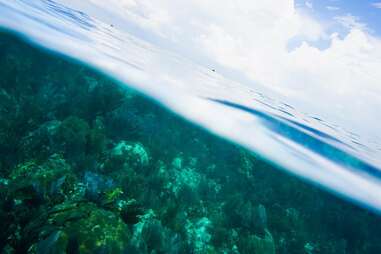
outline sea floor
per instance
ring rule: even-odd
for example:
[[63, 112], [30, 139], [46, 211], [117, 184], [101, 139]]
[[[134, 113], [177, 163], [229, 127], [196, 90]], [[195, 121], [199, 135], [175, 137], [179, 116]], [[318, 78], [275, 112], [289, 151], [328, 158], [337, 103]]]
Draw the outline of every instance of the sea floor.
[[354, 206], [286, 174], [245, 149], [217, 137], [175, 115], [141, 94], [131, 90], [83, 65], [31, 46], [11, 34], [3, 32], [0, 36], [0, 217], [1, 224], [0, 239], [0, 253], [199, 253], [264, 254], [285, 253], [381, 253], [381, 221], [379, 216]]

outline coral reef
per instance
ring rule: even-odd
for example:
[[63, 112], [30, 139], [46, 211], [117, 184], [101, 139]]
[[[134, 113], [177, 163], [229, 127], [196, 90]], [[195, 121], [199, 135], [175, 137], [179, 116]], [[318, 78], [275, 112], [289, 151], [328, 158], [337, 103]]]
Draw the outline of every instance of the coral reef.
[[378, 216], [349, 204], [276, 169], [250, 152], [218, 138], [176, 116], [135, 91], [131, 91], [88, 68], [32, 47], [12, 36], [2, 33], [0, 37], [0, 218], [2, 225], [0, 235], [0, 249], [2, 253], [138, 253], [149, 254], [172, 253], [281, 254], [354, 253], [381, 253], [381, 220]]

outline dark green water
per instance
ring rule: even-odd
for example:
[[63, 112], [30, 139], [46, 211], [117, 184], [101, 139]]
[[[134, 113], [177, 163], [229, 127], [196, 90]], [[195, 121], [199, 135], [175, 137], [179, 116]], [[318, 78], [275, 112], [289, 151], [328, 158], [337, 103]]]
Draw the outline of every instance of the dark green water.
[[0, 235], [0, 248], [3, 253], [153, 253], [309, 253], [381, 253], [381, 221], [379, 217], [338, 199], [281, 172], [246, 150], [218, 138], [176, 116], [152, 101], [135, 92], [122, 87], [106, 77], [86, 67], [32, 47], [7, 33], [0, 33], [0, 220], [2, 224]]

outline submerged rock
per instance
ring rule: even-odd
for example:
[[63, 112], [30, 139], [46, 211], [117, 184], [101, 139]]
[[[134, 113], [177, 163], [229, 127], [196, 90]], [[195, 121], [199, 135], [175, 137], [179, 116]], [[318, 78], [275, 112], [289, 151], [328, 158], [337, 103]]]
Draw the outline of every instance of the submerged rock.
[[242, 254], [275, 254], [276, 252], [275, 243], [273, 238], [271, 234], [268, 230], [265, 230], [265, 234], [264, 237], [262, 237], [255, 235], [250, 235], [240, 243], [240, 249]]
[[183, 158], [181, 156], [177, 156], [179, 157], [174, 158], [172, 162], [172, 165], [175, 169], [180, 170], [183, 166]]
[[49, 213], [47, 223], [49, 227], [44, 226], [39, 234], [40, 241], [31, 247], [32, 253], [47, 253], [44, 251], [50, 251], [56, 249], [60, 253], [65, 253], [70, 250], [70, 253], [123, 253], [127, 248], [129, 240], [131, 236], [128, 228], [118, 216], [111, 212], [101, 209], [90, 203], [64, 203], [53, 208]]
[[57, 143], [59, 143], [66, 156], [77, 160], [81, 158], [85, 152], [90, 130], [88, 123], [84, 120], [78, 117], [74, 116], [68, 116], [62, 123], [59, 127], [57, 131], [56, 137]]
[[114, 180], [112, 178], [96, 173], [90, 171], [86, 171], [83, 176], [82, 181], [85, 187], [85, 195], [87, 199], [92, 201], [95, 202], [100, 202], [101, 200], [104, 196], [106, 192], [111, 190], [116, 187], [115, 186]]
[[186, 230], [187, 241], [192, 250], [191, 253], [199, 254], [206, 253], [213, 253], [214, 249], [214, 247], [210, 244], [212, 237], [210, 233], [212, 225], [211, 221], [207, 218], [205, 217], [193, 222], [192, 222], [188, 220], [185, 226]]
[[61, 122], [57, 120], [53, 120], [44, 123], [35, 130], [31, 132], [26, 136], [22, 138], [21, 143], [21, 152], [23, 153], [24, 157], [29, 159], [33, 158], [46, 159], [46, 157], [59, 151], [58, 145], [55, 141], [56, 136], [59, 128], [61, 124]]
[[146, 149], [143, 145], [139, 143], [134, 143], [125, 141], [121, 141], [116, 144], [108, 154], [108, 156], [104, 163], [100, 166], [101, 170], [105, 172], [119, 171], [124, 169], [126, 170], [131, 169], [138, 170], [149, 165], [150, 159], [149, 155]]
[[31, 253], [45, 253], [58, 254], [62, 253], [63, 254], [67, 252], [67, 250], [71, 250], [69, 244], [70, 239], [66, 233], [60, 230], [58, 230], [53, 232], [45, 239], [40, 241], [35, 245], [30, 248], [28, 252]]
[[133, 199], [128, 201], [122, 200], [118, 201], [117, 206], [118, 210], [120, 211], [120, 215], [122, 219], [126, 224], [131, 225], [137, 224], [140, 220], [144, 214], [144, 210], [141, 205], [139, 205], [137, 201]]
[[238, 196], [234, 195], [229, 201], [224, 204], [224, 210], [228, 220], [233, 226], [243, 227], [244, 228], [252, 231], [260, 235], [264, 235], [265, 231], [267, 228], [267, 214], [266, 209], [263, 204], [254, 205], [252, 202], [248, 201], [245, 202], [242, 198], [242, 196]]
[[125, 157], [126, 160], [134, 164], [135, 165], [147, 166], [149, 162], [149, 157], [148, 153], [141, 143], [129, 143], [125, 141], [121, 141], [113, 148], [112, 153], [113, 156], [121, 156]]
[[181, 250], [178, 241], [179, 236], [171, 231], [167, 228], [162, 225], [162, 224], [157, 218], [155, 214], [151, 209], [146, 214], [139, 216], [140, 222], [134, 225], [134, 231], [132, 239], [130, 244], [137, 250], [139, 250], [139, 253], [179, 253]]
[[307, 254], [313, 254], [315, 249], [315, 248], [311, 243], [307, 243], [304, 245], [304, 249]]
[[40, 164], [33, 160], [20, 164], [11, 172], [10, 177], [11, 180], [10, 185], [12, 192], [12, 196], [19, 201], [34, 199], [40, 199], [51, 204], [55, 204], [63, 201], [72, 195], [74, 190], [77, 179], [73, 173], [71, 168], [61, 156], [54, 154], [45, 163]]

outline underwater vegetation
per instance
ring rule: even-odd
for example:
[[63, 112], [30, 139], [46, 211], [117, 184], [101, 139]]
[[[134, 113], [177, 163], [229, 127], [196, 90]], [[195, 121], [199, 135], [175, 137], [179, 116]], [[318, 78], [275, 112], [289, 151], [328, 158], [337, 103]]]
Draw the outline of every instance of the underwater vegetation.
[[141, 253], [146, 254], [173, 253], [280, 254], [349, 253], [381, 253], [381, 219], [376, 215], [347, 203], [280, 171], [247, 150], [219, 138], [169, 112], [156, 103], [136, 92], [128, 89], [87, 67], [33, 47], [4, 31], [0, 36], [0, 219], [2, 225], [0, 233], [0, 249], [2, 253]]

